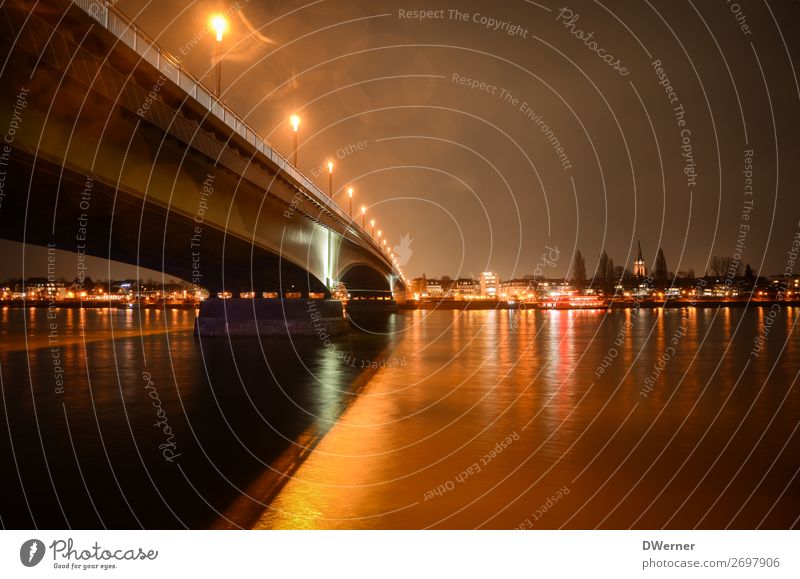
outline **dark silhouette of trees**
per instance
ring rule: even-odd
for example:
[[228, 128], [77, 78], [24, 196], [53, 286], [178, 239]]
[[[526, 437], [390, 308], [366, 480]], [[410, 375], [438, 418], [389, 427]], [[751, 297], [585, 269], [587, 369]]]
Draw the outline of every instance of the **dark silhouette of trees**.
[[653, 271], [653, 276], [655, 280], [659, 285], [663, 285], [667, 282], [669, 273], [664, 253], [662, 248], [659, 247]]
[[610, 276], [609, 274], [609, 266], [610, 260], [606, 251], [604, 250], [599, 258], [596, 277], [599, 281], [598, 285], [606, 292], [609, 285], [610, 278], [613, 277], [613, 268]]
[[711, 262], [711, 269], [715, 276], [720, 277], [728, 277], [733, 278], [741, 276], [741, 263], [735, 260], [731, 257], [723, 256], [713, 256]]
[[586, 271], [585, 260], [580, 251], [576, 250], [573, 269], [573, 282], [578, 290], [584, 290], [586, 283]]

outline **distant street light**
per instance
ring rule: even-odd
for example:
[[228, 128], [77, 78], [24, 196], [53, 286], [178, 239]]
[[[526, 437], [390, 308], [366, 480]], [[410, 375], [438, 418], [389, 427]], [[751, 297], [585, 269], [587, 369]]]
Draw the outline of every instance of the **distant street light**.
[[349, 214], [352, 221], [353, 215], [352, 199], [353, 197], [353, 188], [349, 186], [348, 190], [349, 202]]
[[329, 172], [329, 197], [332, 198], [333, 192], [333, 174], [334, 162], [330, 160], [329, 160], [327, 164]]
[[365, 229], [365, 221], [366, 207], [364, 206], [361, 207], [362, 221], [362, 229]]
[[298, 156], [298, 134], [299, 126], [301, 121], [299, 115], [293, 114], [290, 118], [290, 122], [292, 126], [293, 130], [294, 138], [294, 144], [293, 165], [297, 168]]
[[371, 235], [374, 239], [375, 231], [375, 221], [373, 218], [371, 221]]
[[223, 15], [218, 14], [211, 16], [210, 25], [216, 35], [215, 53], [216, 59], [216, 97], [221, 98], [221, 68], [222, 54], [221, 45], [223, 38], [223, 34], [228, 30], [228, 23], [226, 18]]
[[382, 235], [382, 231], [380, 230], [378, 230], [378, 237], [379, 241]]

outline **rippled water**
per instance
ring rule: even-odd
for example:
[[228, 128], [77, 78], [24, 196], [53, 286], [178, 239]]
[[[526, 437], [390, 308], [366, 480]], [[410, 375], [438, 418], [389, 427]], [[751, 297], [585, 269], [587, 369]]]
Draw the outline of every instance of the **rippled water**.
[[[4, 427], [0, 439], [5, 478], [0, 513], [6, 527], [209, 527], [254, 526], [261, 528], [512, 528], [797, 527], [800, 513], [800, 465], [797, 309], [741, 309], [578, 311], [416, 311], [395, 315], [385, 335], [351, 334], [326, 345], [317, 340], [197, 340], [192, 334], [194, 311], [57, 310], [55, 343], [49, 345], [47, 310], [16, 310], [0, 309], [0, 368]], [[64, 391], [57, 391], [54, 352], [64, 372]], [[753, 345], [769, 329], [759, 352]]]

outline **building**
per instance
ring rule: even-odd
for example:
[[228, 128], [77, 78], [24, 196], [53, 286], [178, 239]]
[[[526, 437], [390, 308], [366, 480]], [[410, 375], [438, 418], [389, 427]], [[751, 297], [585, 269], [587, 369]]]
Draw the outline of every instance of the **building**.
[[525, 300], [534, 298], [537, 284], [531, 279], [514, 279], [501, 282], [500, 289], [500, 297], [505, 300]]
[[637, 240], [638, 248], [638, 253], [636, 258], [634, 262], [633, 271], [633, 275], [636, 277], [647, 277], [647, 268], [643, 256], [641, 247], [640, 240]]
[[493, 272], [481, 272], [479, 279], [480, 295], [490, 299], [497, 299], [499, 296], [499, 279], [497, 274]]
[[467, 278], [460, 278], [454, 282], [453, 289], [455, 296], [476, 296], [480, 290], [480, 286], [475, 280]]
[[442, 283], [438, 280], [428, 280], [426, 292], [428, 296], [435, 297], [442, 297], [444, 292]]
[[424, 296], [422, 295], [427, 294], [427, 281], [424, 272], [422, 277], [413, 279], [411, 283], [411, 292], [417, 297]]

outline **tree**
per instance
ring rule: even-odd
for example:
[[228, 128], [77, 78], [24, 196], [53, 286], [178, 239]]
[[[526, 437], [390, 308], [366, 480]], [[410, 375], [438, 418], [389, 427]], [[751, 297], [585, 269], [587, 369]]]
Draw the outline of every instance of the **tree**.
[[586, 284], [586, 270], [584, 258], [579, 250], [576, 250], [573, 269], [573, 282], [578, 290], [583, 290]]
[[659, 285], [663, 285], [667, 282], [668, 274], [668, 270], [666, 260], [662, 248], [659, 248], [658, 250], [653, 272], [655, 280]]
[[741, 272], [741, 263], [730, 257], [722, 256], [713, 256], [711, 262], [711, 268], [716, 277], [728, 277], [732, 278], [740, 276]]
[[605, 290], [607, 279], [607, 277], [609, 258], [605, 249], [600, 256], [597, 268], [597, 273], [596, 277], [600, 280], [603, 287]]
[[744, 277], [749, 281], [753, 280], [755, 276], [750, 265], [751, 264], [747, 264], [745, 268], [745, 272]]

